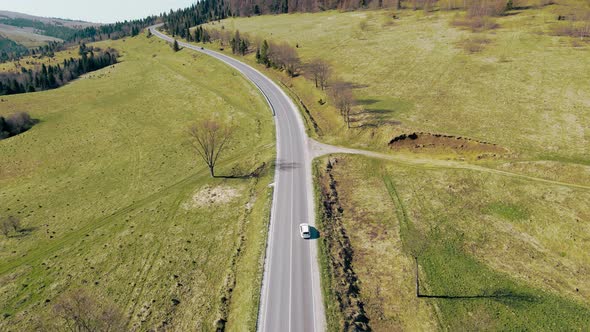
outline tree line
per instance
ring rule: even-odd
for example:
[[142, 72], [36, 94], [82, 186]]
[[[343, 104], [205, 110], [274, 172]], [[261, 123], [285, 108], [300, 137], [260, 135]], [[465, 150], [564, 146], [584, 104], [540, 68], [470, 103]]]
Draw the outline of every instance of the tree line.
[[[222, 51], [226, 46], [230, 46], [233, 54], [242, 56], [254, 52], [257, 63], [277, 70], [284, 71], [288, 76], [293, 77], [303, 74], [307, 78], [314, 82], [316, 88], [326, 91], [332, 103], [339, 111], [348, 129], [350, 127], [353, 109], [357, 104], [353, 91], [354, 87], [352, 83], [339, 80], [334, 77], [331, 65], [325, 60], [316, 58], [304, 64], [297, 52], [297, 44], [295, 47], [285, 42], [279, 43], [267, 40], [255, 40], [246, 34], [242, 34], [237, 30], [233, 32], [227, 30], [211, 29], [211, 30], [199, 26], [187, 35], [187, 41], [204, 42], [219, 42]], [[323, 105], [326, 101], [320, 101]]]
[[77, 31], [66, 41], [71, 43], [90, 42], [98, 41], [108, 39], [114, 40], [129, 36], [133, 37], [139, 34], [141, 30], [148, 26], [152, 25], [158, 22], [158, 16], [148, 16], [146, 18], [120, 22], [93, 27], [87, 27]]
[[178, 36], [185, 39], [190, 38], [190, 32], [189, 28], [212, 21], [219, 20], [229, 17], [231, 14], [225, 0], [202, 0], [186, 8], [177, 10], [162, 14], [162, 18], [164, 22], [164, 29], [174, 36]]
[[39, 91], [57, 88], [76, 78], [85, 73], [100, 69], [116, 63], [119, 55], [117, 51], [110, 48], [103, 50], [93, 47], [88, 47], [83, 42], [79, 47], [80, 58], [76, 59], [72, 58], [68, 59], [64, 59], [63, 63], [55, 65], [47, 65], [43, 64], [39, 67], [32, 69], [21, 68], [21, 73], [0, 73], [0, 95], [6, 95]]
[[25, 47], [11, 40], [0, 35], [0, 63], [13, 60], [13, 59], [17, 59], [24, 55], [29, 53], [29, 50]]
[[477, 11], [492, 11], [509, 9], [516, 0], [309, 0], [299, 1], [277, 0], [254, 0], [250, 1], [238, 0], [203, 0], [189, 7], [170, 12], [162, 16], [166, 25], [165, 29], [172, 34], [185, 38], [189, 35], [188, 28], [202, 24], [234, 16], [247, 16], [267, 14], [275, 14], [299, 12], [315, 12], [329, 10], [347, 10], [387, 8], [401, 9], [405, 8], [417, 10], [422, 9], [429, 11], [434, 9], [449, 10], [477, 8]]
[[[8, 40], [14, 44], [12, 44], [5, 47], [0, 47], [2, 50], [0, 53], [0, 63], [10, 61], [14, 61], [18, 60], [24, 56], [53, 57], [55, 53], [66, 49], [66, 44], [62, 42], [51, 41], [44, 45], [34, 48], [28, 49], [21, 45]], [[1, 35], [0, 37], [0, 44], [2, 44]]]

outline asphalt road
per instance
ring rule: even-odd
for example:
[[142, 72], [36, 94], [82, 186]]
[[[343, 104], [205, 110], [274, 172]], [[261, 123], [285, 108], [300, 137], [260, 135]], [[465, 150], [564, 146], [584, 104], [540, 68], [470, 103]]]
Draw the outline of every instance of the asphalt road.
[[[300, 113], [289, 97], [271, 80], [255, 69], [237, 60], [220, 53], [178, 41], [181, 47], [203, 53], [216, 58], [233, 67], [257, 86], [268, 101], [275, 119], [277, 147], [277, 158], [275, 172], [274, 193], [261, 296], [258, 324], [258, 331], [273, 332], [304, 331], [325, 331], [325, 319], [319, 280], [319, 272], [317, 260], [317, 240], [304, 240], [299, 236], [298, 225], [304, 222], [314, 225], [313, 190], [311, 172], [311, 163], [308, 140]], [[154, 27], [150, 27], [152, 34], [169, 42], [174, 40], [158, 31]]]

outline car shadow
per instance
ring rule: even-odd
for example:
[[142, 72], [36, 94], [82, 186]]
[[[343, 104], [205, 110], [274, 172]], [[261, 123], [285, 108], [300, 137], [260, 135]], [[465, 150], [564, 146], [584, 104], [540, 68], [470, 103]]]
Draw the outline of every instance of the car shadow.
[[318, 229], [312, 226], [310, 226], [310, 236], [309, 240], [314, 240], [319, 238], [320, 237], [320, 233]]

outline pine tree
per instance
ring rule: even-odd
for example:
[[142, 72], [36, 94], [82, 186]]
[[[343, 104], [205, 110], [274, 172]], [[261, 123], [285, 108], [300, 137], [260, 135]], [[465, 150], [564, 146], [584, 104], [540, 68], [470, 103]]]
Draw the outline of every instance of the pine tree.
[[235, 34], [231, 41], [230, 42], [233, 54], [236, 54], [240, 53], [241, 40], [239, 30], [236, 30]]
[[248, 44], [246, 40], [244, 39], [242, 39], [240, 43], [239, 50], [241, 55], [244, 56], [247, 52], [248, 48]]
[[269, 47], [268, 42], [265, 40], [264, 40], [260, 49], [260, 57], [258, 62], [262, 64], [265, 64], [266, 68], [270, 66], [269, 55], [268, 57]]
[[172, 47], [174, 51], [174, 52], [178, 52], [180, 49], [179, 45], [177, 40], [175, 39], [173, 43]]

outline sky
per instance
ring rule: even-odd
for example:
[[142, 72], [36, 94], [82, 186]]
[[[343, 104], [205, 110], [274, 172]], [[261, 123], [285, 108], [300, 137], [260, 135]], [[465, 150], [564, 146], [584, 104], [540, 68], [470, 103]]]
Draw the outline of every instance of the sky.
[[97, 23], [111, 23], [118, 21], [142, 18], [150, 15], [159, 14], [164, 11], [187, 7], [198, 0], [0, 0], [0, 10], [18, 12], [37, 16], [52, 17], [81, 20]]

